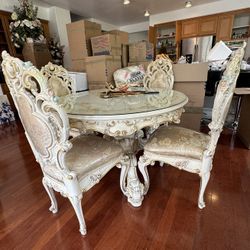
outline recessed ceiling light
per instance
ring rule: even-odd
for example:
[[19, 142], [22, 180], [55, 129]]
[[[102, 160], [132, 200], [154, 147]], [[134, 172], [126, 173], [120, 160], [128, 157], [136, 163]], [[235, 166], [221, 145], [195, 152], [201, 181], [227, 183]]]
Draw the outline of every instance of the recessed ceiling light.
[[144, 16], [148, 17], [149, 15], [150, 17], [150, 14], [148, 10], [147, 9], [144, 13]]
[[192, 7], [192, 2], [190, 1], [186, 1], [185, 4], [185, 8], [189, 8]]
[[130, 0], [124, 0], [123, 3], [125, 5], [126, 5], [130, 4]]

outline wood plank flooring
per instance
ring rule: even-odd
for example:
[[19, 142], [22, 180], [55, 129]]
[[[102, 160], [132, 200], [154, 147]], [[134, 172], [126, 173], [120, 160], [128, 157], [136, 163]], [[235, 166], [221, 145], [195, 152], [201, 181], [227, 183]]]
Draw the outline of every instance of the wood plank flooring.
[[155, 166], [149, 169], [151, 181], [149, 193], [145, 198], [141, 207], [133, 209], [122, 194], [119, 187], [119, 169], [114, 169], [103, 178], [101, 182], [85, 194], [83, 200], [83, 208], [88, 232], [87, 236], [82, 237], [78, 231], [78, 222], [69, 201], [57, 194], [59, 209], [58, 214], [53, 214], [48, 211], [49, 205], [49, 199], [41, 183], [42, 174], [39, 167], [35, 160], [25, 137], [22, 127], [19, 122], [7, 127], [0, 127], [0, 249], [108, 249], [198, 249], [250, 249], [250, 151], [245, 148], [236, 137], [233, 143], [230, 131], [223, 132], [216, 153], [210, 181], [205, 195], [206, 207], [201, 211], [197, 206], [197, 202], [199, 186], [199, 176], [167, 166], [163, 167]]

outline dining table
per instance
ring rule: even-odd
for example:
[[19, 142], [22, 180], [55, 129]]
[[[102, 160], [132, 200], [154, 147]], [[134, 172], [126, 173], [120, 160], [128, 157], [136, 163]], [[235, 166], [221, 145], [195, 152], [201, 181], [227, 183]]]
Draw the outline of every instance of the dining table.
[[[129, 203], [135, 207], [139, 207], [142, 203], [144, 196], [144, 186], [138, 178], [137, 160], [136, 155], [139, 150], [143, 148], [143, 144], [148, 138], [152, 132], [162, 125], [166, 125], [169, 123], [179, 123], [184, 110], [184, 106], [188, 101], [188, 97], [183, 93], [176, 91], [146, 91], [126, 93], [108, 93], [103, 90], [92, 90], [73, 94], [58, 98], [58, 102], [63, 107], [69, 118], [71, 126], [78, 128], [81, 133], [98, 132], [110, 140], [114, 140], [123, 147], [127, 163], [126, 168], [121, 167], [121, 173], [120, 184], [122, 192], [127, 198]], [[150, 132], [145, 136], [145, 131]]]

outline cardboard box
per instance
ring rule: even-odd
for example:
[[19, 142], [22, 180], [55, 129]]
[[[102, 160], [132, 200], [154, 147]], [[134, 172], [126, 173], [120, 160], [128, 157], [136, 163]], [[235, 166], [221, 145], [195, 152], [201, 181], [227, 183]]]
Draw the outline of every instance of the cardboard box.
[[153, 60], [154, 58], [154, 49], [153, 44], [145, 41], [142, 41], [140, 42], [129, 44], [129, 62], [136, 62], [140, 61]]
[[122, 66], [123, 68], [128, 66], [129, 54], [129, 45], [127, 44], [122, 44], [122, 59], [121, 57], [122, 62]]
[[53, 60], [52, 59], [50, 52], [49, 52], [47, 44], [41, 43], [25, 43], [23, 48], [22, 52], [24, 59], [24, 61], [31, 61], [33, 65], [37, 67], [39, 69], [44, 66], [49, 62]]
[[140, 61], [136, 62], [130, 62], [129, 61], [128, 66], [143, 65], [145, 71], [146, 73], [148, 65], [153, 61]]
[[176, 126], [179, 126], [190, 129], [197, 131], [200, 131], [201, 119], [202, 119], [203, 111], [202, 113], [203, 109], [201, 108], [188, 108], [184, 107], [185, 111], [182, 115], [181, 118], [181, 122]]
[[121, 44], [120, 37], [119, 35], [109, 34], [99, 36], [91, 38], [91, 42], [93, 54], [95, 56], [102, 55], [106, 55], [121, 56]]
[[72, 60], [71, 69], [71, 71], [80, 72], [86, 72], [86, 66], [85, 59], [82, 59], [78, 60]]
[[104, 32], [104, 34], [112, 34], [120, 36], [121, 45], [122, 44], [128, 44], [129, 42], [129, 36], [128, 32], [126, 32], [118, 30], [112, 30], [110, 31]]
[[176, 82], [205, 82], [207, 81], [208, 69], [208, 63], [199, 63], [191, 64], [185, 63], [187, 64], [173, 64], [173, 66], [174, 78]]
[[204, 103], [205, 93], [205, 82], [207, 81], [208, 67], [208, 63], [201, 63], [197, 64], [174, 64], [173, 66], [174, 80], [174, 84], [173, 89], [184, 93], [189, 98], [189, 102], [187, 103], [186, 107], [203, 107]]
[[250, 148], [250, 128], [249, 130], [250, 124], [249, 114], [250, 106], [250, 94], [247, 94], [243, 96], [243, 99], [241, 109], [239, 124], [238, 130], [238, 134], [241, 140], [249, 150]]
[[69, 44], [71, 59], [74, 60], [84, 59], [84, 57], [92, 55], [91, 44], [90, 38], [96, 36], [101, 35], [101, 25], [96, 23], [85, 20], [81, 20], [79, 21], [67, 24], [67, 31]]
[[119, 56], [110, 56], [103, 55], [99, 56], [87, 57], [85, 58], [86, 66], [87, 77], [88, 81], [89, 89], [105, 88], [106, 82], [113, 82], [113, 74], [116, 70], [121, 68], [121, 57]]

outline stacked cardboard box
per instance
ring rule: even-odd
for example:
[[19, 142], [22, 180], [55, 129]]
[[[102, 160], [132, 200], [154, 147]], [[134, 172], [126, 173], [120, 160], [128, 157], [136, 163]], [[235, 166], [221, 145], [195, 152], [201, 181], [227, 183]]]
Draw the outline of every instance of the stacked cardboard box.
[[43, 43], [25, 43], [22, 52], [23, 56], [25, 61], [31, 61], [33, 65], [40, 69], [41, 67], [46, 65], [48, 62], [52, 61], [51, 55], [48, 48], [47, 44]]
[[93, 54], [95, 56], [102, 55], [106, 55], [121, 56], [121, 42], [120, 37], [119, 35], [111, 34], [104, 34], [104, 35], [93, 37], [91, 38], [91, 42]]
[[101, 35], [101, 25], [96, 23], [85, 20], [81, 20], [79, 21], [67, 24], [67, 31], [69, 44], [70, 52], [72, 63], [72, 70], [75, 71], [85, 71], [85, 57], [90, 56], [92, 55], [91, 44], [91, 37]]
[[129, 37], [128, 33], [123, 31], [117, 30], [110, 30], [112, 31], [104, 32], [104, 34], [111, 34], [118, 35], [120, 37], [121, 47], [121, 53], [122, 67], [126, 67], [128, 66], [129, 54], [129, 50], [128, 45], [129, 41]]
[[185, 113], [182, 114], [180, 126], [181, 126], [198, 131], [200, 130], [200, 125], [203, 112], [203, 108], [205, 95], [205, 82], [207, 81], [208, 63], [200, 63], [198, 64], [174, 64], [173, 67], [174, 77], [175, 81], [174, 86], [174, 90], [182, 92], [188, 97], [189, 101], [185, 107]]
[[129, 56], [129, 44], [124, 44], [126, 43], [122, 44], [122, 54], [121, 58], [122, 62], [122, 66], [123, 68], [128, 66]]
[[[128, 60], [128, 55], [125, 59], [125, 54], [122, 53], [123, 43], [128, 43], [128, 33], [116, 30], [106, 32], [101, 36], [91, 38], [92, 50], [94, 56], [86, 58], [86, 70], [88, 79], [89, 89], [104, 89], [107, 82], [113, 82], [113, 74], [116, 70], [126, 66], [126, 60]], [[121, 58], [121, 54], [123, 59], [124, 63], [122, 63]]]
[[[98, 89], [105, 88], [106, 82], [113, 82], [113, 72], [122, 67], [121, 59], [123, 43], [128, 43], [128, 33], [117, 30], [101, 33], [101, 25], [88, 21], [82, 20], [67, 25], [67, 28], [72, 65], [71, 70], [78, 72], [87, 72], [88, 85], [89, 89]], [[124, 63], [124, 67], [127, 66], [128, 56], [128, 47], [123, 57]]]
[[122, 44], [128, 44], [129, 40], [129, 38], [128, 33], [123, 31], [117, 30], [110, 30], [112, 31], [104, 32], [104, 34], [112, 34], [120, 36], [121, 45]]
[[129, 44], [129, 66], [142, 64], [146, 70], [148, 65], [154, 58], [154, 49], [153, 44], [146, 41], [142, 41], [140, 42]]
[[116, 70], [121, 68], [121, 57], [119, 56], [102, 55], [100, 56], [85, 57], [86, 67], [86, 69], [88, 81], [88, 85], [90, 90], [96, 89], [100, 89], [105, 88], [106, 82], [113, 82], [113, 74]]

